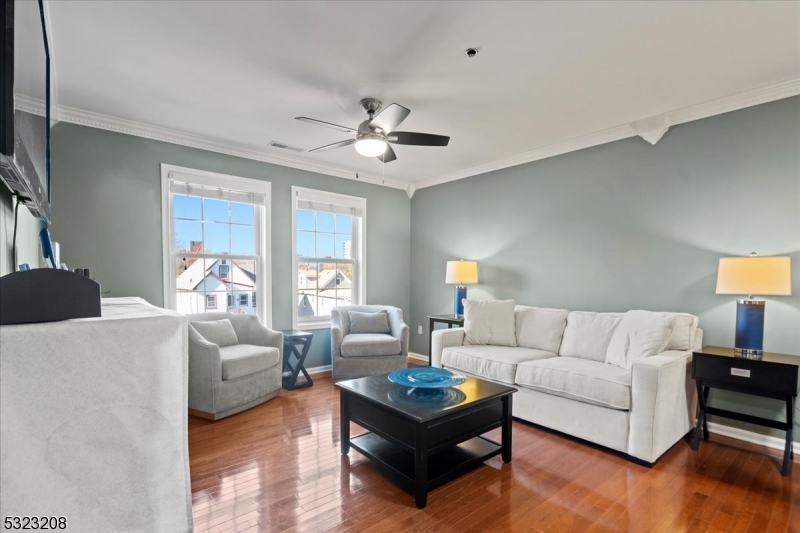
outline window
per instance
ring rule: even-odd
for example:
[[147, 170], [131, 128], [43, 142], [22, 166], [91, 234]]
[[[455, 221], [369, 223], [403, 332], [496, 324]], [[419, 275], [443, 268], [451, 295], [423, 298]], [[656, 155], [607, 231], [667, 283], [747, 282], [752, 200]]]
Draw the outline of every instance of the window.
[[362, 304], [365, 300], [364, 234], [366, 205], [366, 199], [302, 188], [293, 187], [293, 256], [294, 260], [293, 293], [293, 327], [310, 329], [329, 327], [331, 308], [341, 305]]
[[[268, 327], [271, 323], [271, 259], [269, 255], [270, 186], [268, 182], [162, 165], [162, 202], [164, 253], [164, 306], [184, 313], [201, 313], [208, 309], [217, 310], [219, 300], [226, 301], [226, 312], [257, 314]], [[248, 306], [249, 294], [259, 295], [260, 306]]]
[[254, 291], [251, 296], [251, 303], [252, 307], [256, 308], [256, 301], [257, 293]]

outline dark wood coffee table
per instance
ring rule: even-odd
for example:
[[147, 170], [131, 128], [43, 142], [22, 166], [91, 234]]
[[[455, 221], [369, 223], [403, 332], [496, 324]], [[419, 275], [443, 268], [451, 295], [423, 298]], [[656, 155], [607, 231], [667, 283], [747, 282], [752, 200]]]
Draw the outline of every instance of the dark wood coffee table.
[[[492, 457], [501, 454], [504, 462], [511, 462], [512, 436], [512, 394], [518, 389], [470, 377], [462, 385], [427, 394], [436, 395], [420, 398], [425, 392], [391, 383], [385, 374], [339, 382], [341, 418], [341, 453], [347, 455], [351, 447], [368, 458], [372, 467], [401, 487], [414, 495], [417, 507], [426, 507], [428, 491], [476, 468]], [[350, 424], [351, 420], [370, 431], [350, 439]], [[502, 426], [501, 444], [480, 435]]]

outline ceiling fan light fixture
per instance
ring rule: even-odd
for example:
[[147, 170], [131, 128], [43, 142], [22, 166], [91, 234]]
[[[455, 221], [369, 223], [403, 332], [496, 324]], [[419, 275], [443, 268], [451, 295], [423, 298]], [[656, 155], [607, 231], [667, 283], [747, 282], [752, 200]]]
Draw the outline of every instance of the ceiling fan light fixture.
[[386, 141], [382, 136], [375, 134], [363, 134], [356, 140], [355, 147], [357, 152], [361, 155], [367, 157], [376, 157], [381, 155], [385, 152], [388, 145]]

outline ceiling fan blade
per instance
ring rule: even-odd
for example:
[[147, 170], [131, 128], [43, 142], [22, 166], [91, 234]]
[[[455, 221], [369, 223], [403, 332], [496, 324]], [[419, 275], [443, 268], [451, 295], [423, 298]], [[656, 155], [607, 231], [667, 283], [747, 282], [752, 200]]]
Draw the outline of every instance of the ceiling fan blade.
[[343, 132], [357, 134], [358, 132], [357, 130], [344, 126], [334, 124], [306, 117], [296, 117], [296, 121], [297, 120], [313, 124], [331, 128]]
[[320, 147], [308, 151], [311, 152], [318, 152], [325, 151], [346, 146], [354, 144], [357, 141], [354, 139], [347, 140], [341, 141]]
[[432, 146], [447, 146], [451, 137], [447, 136], [413, 132], [394, 132], [387, 136], [387, 138], [390, 143], [405, 145]]
[[383, 132], [387, 134], [396, 128], [410, 114], [410, 110], [393, 102], [392, 104], [383, 109], [380, 113], [371, 120], [370, 126], [374, 128], [380, 128]]
[[394, 151], [391, 146], [387, 144], [386, 151], [382, 154], [376, 157], [385, 163], [388, 163], [397, 159], [396, 155]]

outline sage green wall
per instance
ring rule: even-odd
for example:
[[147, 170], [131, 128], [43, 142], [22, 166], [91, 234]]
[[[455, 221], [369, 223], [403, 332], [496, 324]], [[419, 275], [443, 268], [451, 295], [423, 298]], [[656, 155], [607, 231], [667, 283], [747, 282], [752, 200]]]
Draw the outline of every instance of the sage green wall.
[[[521, 304], [582, 310], [621, 311], [632, 309], [685, 311], [699, 316], [707, 344], [733, 346], [735, 308], [734, 297], [714, 294], [718, 259], [727, 255], [790, 255], [792, 259], [793, 297], [767, 297], [765, 350], [800, 355], [800, 96], [672, 127], [655, 146], [636, 137], [420, 190], [411, 199], [412, 289], [411, 297], [412, 351], [428, 353], [427, 314], [452, 312], [453, 288], [444, 283], [445, 261], [462, 258], [479, 261], [479, 284], [468, 287], [470, 299], [513, 298]], [[779, 406], [769, 400], [755, 401], [732, 394], [717, 394], [712, 400], [729, 406], [750, 404], [751, 411], [778, 417]], [[415, 334], [418, 324], [424, 327], [424, 335]]]
[[[31, 215], [25, 205], [20, 205], [18, 216], [17, 241], [17, 260], [19, 264], [27, 263], [34, 267], [39, 267], [42, 263], [38, 237], [41, 226], [40, 221]], [[13, 254], [14, 207], [14, 201], [11, 193], [4, 184], [0, 183], [0, 277], [16, 270]]]
[[[291, 328], [291, 186], [295, 185], [367, 198], [367, 302], [395, 305], [409, 312], [410, 203], [404, 191], [260, 162], [102, 130], [61, 123], [53, 129], [52, 150], [52, 175], [53, 212], [51, 234], [61, 245], [62, 260], [70, 267], [88, 267], [101, 284], [104, 296], [139, 296], [158, 306], [163, 304], [160, 164], [164, 163], [268, 181], [272, 184], [272, 250], [273, 328], [285, 329]], [[307, 362], [308, 368], [330, 363], [330, 330], [317, 330]]]

